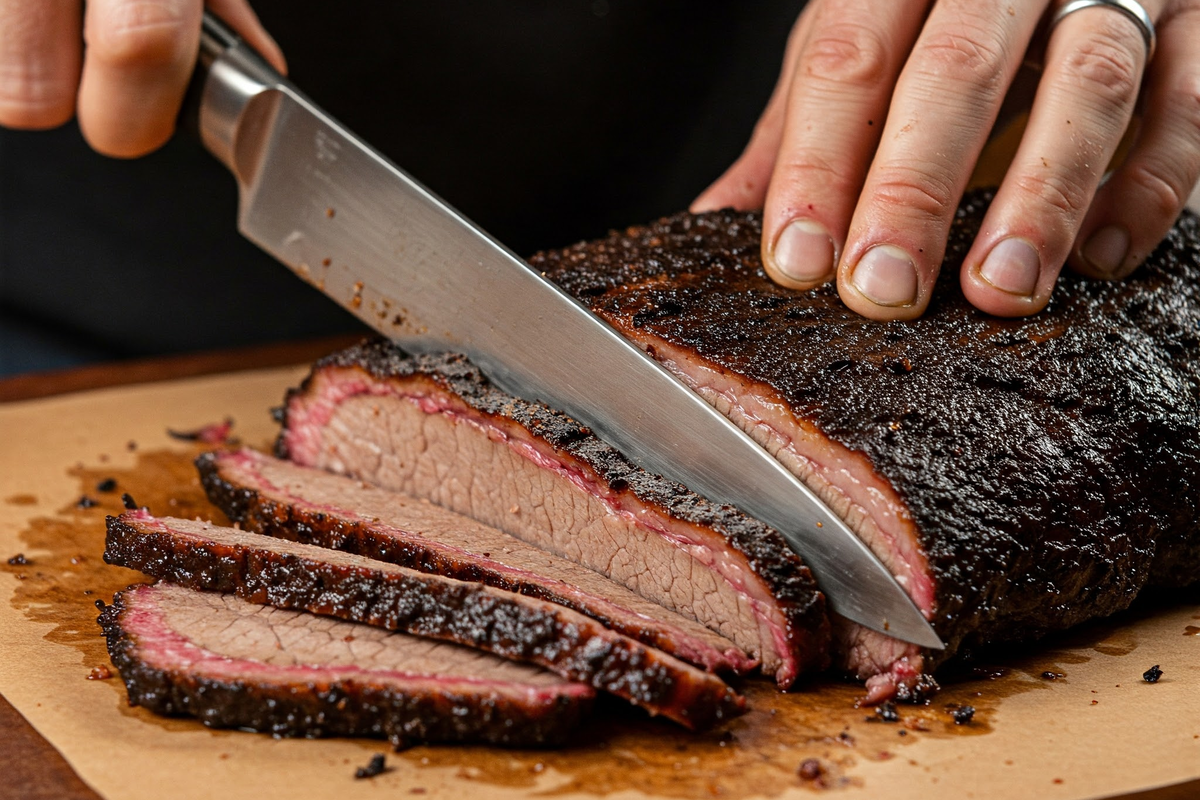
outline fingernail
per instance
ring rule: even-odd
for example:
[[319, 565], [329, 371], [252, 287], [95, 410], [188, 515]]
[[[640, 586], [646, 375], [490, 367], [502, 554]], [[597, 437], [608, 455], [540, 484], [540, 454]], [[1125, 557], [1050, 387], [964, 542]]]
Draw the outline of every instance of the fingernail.
[[868, 250], [856, 266], [851, 277], [851, 283], [862, 295], [875, 304], [883, 306], [902, 306], [912, 304], [916, 299], [918, 283], [915, 265], [911, 257], [902, 249], [893, 245], [878, 245]]
[[1116, 225], [1108, 225], [1094, 232], [1087, 241], [1081, 251], [1081, 255], [1088, 264], [1104, 275], [1115, 275], [1123, 264], [1130, 248], [1130, 235], [1124, 227]]
[[773, 253], [773, 258], [778, 271], [788, 278], [800, 282], [816, 282], [828, 277], [833, 272], [835, 257], [835, 244], [823, 225], [807, 219], [798, 219], [789, 223], [777, 239]]
[[1007, 293], [1019, 296], [1029, 297], [1033, 295], [1040, 273], [1040, 259], [1037, 252], [1031, 244], [1025, 240], [1013, 237], [1002, 241], [995, 246], [988, 255], [979, 270], [980, 276], [991, 285]]

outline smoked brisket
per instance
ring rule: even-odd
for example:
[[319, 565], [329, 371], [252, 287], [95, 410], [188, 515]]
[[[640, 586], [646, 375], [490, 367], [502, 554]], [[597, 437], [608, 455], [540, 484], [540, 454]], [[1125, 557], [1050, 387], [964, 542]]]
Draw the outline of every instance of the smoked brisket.
[[108, 518], [105, 561], [194, 589], [232, 593], [253, 602], [306, 611], [473, 647], [502, 657], [535, 664], [566, 678], [613, 694], [693, 729], [701, 729], [744, 712], [744, 700], [716, 677], [604, 627], [593, 620], [567, 608], [492, 587], [424, 573], [346, 553], [192, 520], [157, 518], [140, 509]]
[[762, 669], [785, 688], [805, 669], [822, 669], [828, 662], [829, 625], [823, 601], [809, 571], [776, 531], [729, 506], [712, 504], [680, 485], [641, 470], [570, 417], [539, 403], [518, 400], [498, 390], [467, 360], [457, 355], [407, 356], [389, 344], [375, 340], [319, 360], [301, 387], [289, 393], [283, 412], [284, 427], [276, 447], [279, 455], [300, 464], [343, 474], [446, 507], [604, 575], [648, 599], [706, 625], [761, 661]]
[[831, 284], [806, 292], [789, 291], [768, 281], [760, 262], [761, 216], [726, 210], [674, 216], [530, 259], [533, 266], [572, 293], [742, 426], [820, 493], [894, 571], [949, 646], [944, 653], [925, 652], [842, 622], [836, 646], [842, 665], [876, 682], [877, 696], [955, 653], [993, 642], [1035, 637], [1124, 609], [1146, 586], [1187, 584], [1200, 578], [1200, 227], [1186, 212], [1141, 269], [1122, 282], [1091, 281], [1064, 271], [1047, 310], [1027, 319], [992, 318], [968, 305], [959, 288], [959, 266], [980, 226], [990, 195], [969, 195], [956, 216], [940, 278], [926, 315], [911, 322], [875, 323], [847, 310]]
[[569, 682], [549, 672], [448, 643], [442, 643], [368, 626], [250, 603], [232, 595], [202, 592], [171, 584], [135, 585], [119, 593], [99, 617], [111, 658], [127, 688], [130, 702], [160, 714], [193, 716], [212, 727], [249, 729], [281, 736], [364, 736], [386, 738], [398, 747], [420, 743], [479, 742], [518, 747], [560, 745], [592, 707], [595, 692], [584, 684]]
[[712, 672], [746, 672], [757, 665], [731, 642], [695, 621], [649, 601], [606, 577], [429, 502], [413, 499], [349, 478], [279, 460], [248, 449], [203, 454], [196, 462], [209, 499], [242, 529], [347, 552], [421, 571], [486, 584], [572, 608], [623, 634]]

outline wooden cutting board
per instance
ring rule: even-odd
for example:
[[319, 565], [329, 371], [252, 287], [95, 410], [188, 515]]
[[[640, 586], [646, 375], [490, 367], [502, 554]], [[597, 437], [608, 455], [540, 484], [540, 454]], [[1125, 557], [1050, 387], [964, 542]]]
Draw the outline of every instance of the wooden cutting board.
[[[191, 720], [165, 720], [128, 705], [118, 678], [103, 679], [109, 663], [95, 624], [94, 602], [141, 578], [138, 574], [102, 565], [103, 517], [118, 510], [122, 491], [161, 514], [218, 516], [206, 502], [189, 464], [201, 447], [169, 438], [166, 429], [186, 430], [233, 416], [235, 434], [250, 446], [266, 446], [275, 432], [267, 411], [303, 373], [302, 368], [282, 368], [103, 390], [0, 406], [0, 683], [0, 692], [60, 751], [83, 779], [105, 798], [272, 798], [413, 796], [446, 797], [805, 797], [823, 788], [848, 798], [1087, 798], [1119, 796], [1175, 785], [1138, 798], [1200, 797], [1200, 634], [1200, 591], [1148, 601], [1115, 619], [1030, 648], [998, 653], [975, 671], [958, 677], [927, 707], [900, 707], [900, 722], [880, 721], [871, 709], [854, 708], [859, 687], [829, 680], [813, 682], [786, 696], [758, 679], [742, 684], [753, 711], [707, 735], [693, 735], [612, 702], [576, 739], [555, 752], [507, 751], [478, 747], [420, 747], [388, 757], [389, 771], [371, 780], [354, 780], [353, 770], [387, 748], [377, 741], [277, 740], [258, 734], [209, 730]], [[818, 780], [803, 780], [796, 769], [809, 758], [821, 764]], [[970, 724], [956, 725], [951, 711], [967, 704], [977, 709]], [[1157, 663], [1164, 672], [1158, 684], [1145, 683], [1141, 673]], [[100, 503], [94, 509], [77, 507], [83, 494]], [[114, 492], [96, 488], [108, 477], [116, 480]], [[22, 552], [28, 564], [5, 563]]]

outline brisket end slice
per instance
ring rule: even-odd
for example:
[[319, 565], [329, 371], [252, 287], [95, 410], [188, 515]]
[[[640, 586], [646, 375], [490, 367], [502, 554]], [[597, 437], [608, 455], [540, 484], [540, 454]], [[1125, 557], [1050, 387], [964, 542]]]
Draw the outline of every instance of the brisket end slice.
[[760, 261], [761, 216], [727, 210], [674, 216], [532, 258], [530, 262], [670, 369], [772, 451], [841, 515], [895, 573], [950, 647], [943, 653], [926, 653], [856, 626], [840, 625], [837, 646], [842, 666], [885, 683], [933, 666], [954, 652], [993, 642], [1034, 637], [1123, 609], [1148, 584], [1193, 582], [1200, 571], [1200, 299], [1200, 221], [1186, 212], [1144, 266], [1123, 282], [1092, 281], [1064, 272], [1046, 311], [1027, 319], [998, 319], [968, 305], [957, 284], [961, 263], [979, 229], [991, 195], [979, 192], [966, 198], [951, 229], [946, 258], [927, 313], [911, 322], [870, 323], [844, 307], [832, 284], [802, 293], [781, 288], [767, 279]]
[[581, 682], [623, 698], [692, 729], [701, 729], [744, 712], [745, 700], [716, 677], [608, 629], [570, 609], [480, 584], [431, 575], [341, 552], [196, 521], [154, 517], [142, 510], [108, 518], [105, 561], [191, 588], [232, 593], [250, 601], [325, 615], [473, 647], [505, 658], [537, 664], [569, 680]]
[[516, 747], [561, 745], [593, 706], [594, 691], [584, 684], [568, 682], [548, 672], [463, 648], [366, 626], [253, 604], [229, 595], [199, 592], [173, 584], [136, 585], [118, 593], [99, 618], [112, 660], [126, 686], [131, 703], [163, 715], [192, 715], [211, 727], [250, 729], [283, 737], [364, 736], [386, 738], [398, 748], [419, 743], [479, 742]]
[[482, 583], [572, 608], [623, 634], [709, 671], [746, 673], [757, 665], [731, 642], [699, 623], [647, 600], [612, 580], [494, 529], [423, 500], [417, 500], [321, 470], [301, 466], [248, 450], [205, 453], [195, 462], [210, 500], [245, 530], [344, 551], [428, 573]]
[[412, 496], [423, 497], [602, 574], [654, 602], [702, 622], [760, 660], [764, 671], [785, 688], [805, 669], [822, 669], [828, 662], [829, 625], [823, 600], [808, 569], [774, 530], [730, 507], [712, 504], [678, 484], [639, 469], [573, 419], [542, 404], [516, 399], [498, 390], [469, 362], [457, 355], [407, 356], [386, 341], [370, 341], [320, 360], [302, 386], [288, 394], [277, 452], [294, 462], [343, 474]]

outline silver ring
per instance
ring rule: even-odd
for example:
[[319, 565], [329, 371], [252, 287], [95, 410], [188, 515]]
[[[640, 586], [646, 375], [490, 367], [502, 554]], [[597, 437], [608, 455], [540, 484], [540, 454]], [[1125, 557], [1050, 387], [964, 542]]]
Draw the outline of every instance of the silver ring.
[[1154, 24], [1144, 7], [1135, 0], [1070, 0], [1060, 7], [1051, 21], [1049, 28], [1051, 32], [1059, 22], [1071, 13], [1091, 7], [1106, 7], [1120, 11], [1135, 23], [1140, 29], [1146, 46], [1147, 62], [1153, 57], [1156, 45], [1156, 33]]

